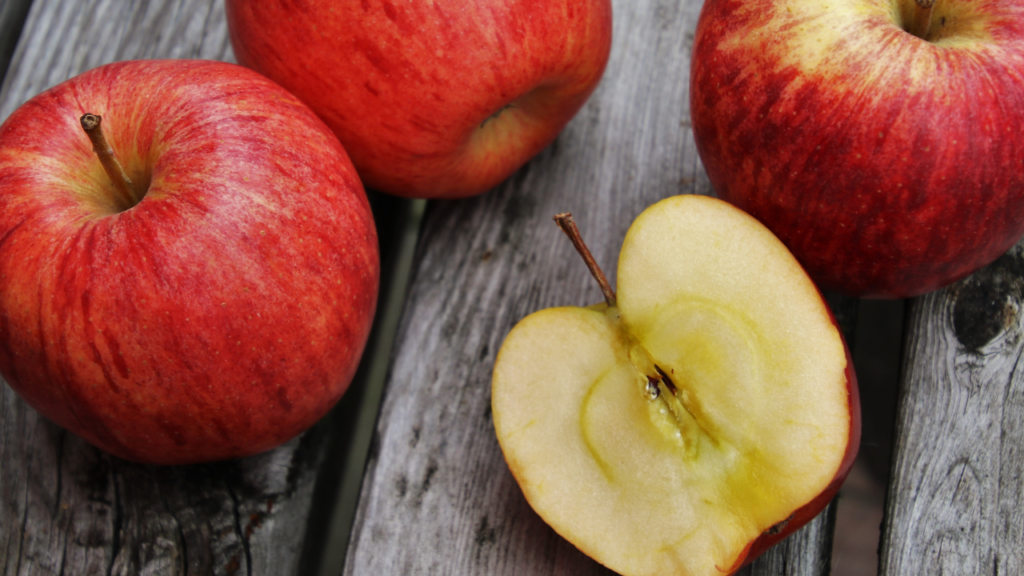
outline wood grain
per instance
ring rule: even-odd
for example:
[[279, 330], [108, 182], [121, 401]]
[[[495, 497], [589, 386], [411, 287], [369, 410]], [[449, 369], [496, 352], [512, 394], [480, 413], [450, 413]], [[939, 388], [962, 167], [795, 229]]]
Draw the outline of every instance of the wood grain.
[[908, 319], [904, 371], [897, 414], [892, 480], [889, 488], [880, 559], [880, 574], [971, 574], [1014, 575], [1024, 573], [1024, 365], [1020, 362], [1024, 349], [1024, 244], [1019, 244], [1004, 256], [973, 276], [950, 287], [912, 301]]
[[[662, 198], [681, 193], [712, 193], [695, 151], [688, 115], [688, 75], [691, 46], [700, 0], [623, 0], [614, 2], [615, 29], [611, 62], [596, 93], [554, 144], [498, 188], [474, 199], [432, 203], [429, 207], [362, 492], [344, 573], [351, 575], [390, 574], [417, 575], [609, 574], [548, 528], [529, 507], [508, 470], [495, 437], [490, 410], [491, 369], [502, 340], [516, 322], [532, 311], [558, 305], [585, 305], [602, 300], [601, 293], [567, 240], [550, 220], [555, 213], [571, 211], [595, 257], [614, 283], [616, 259], [628, 226], [645, 207]], [[827, 574], [833, 517], [824, 515], [748, 570], [748, 574]]]
[[31, 0], [0, 0], [0, 79], [4, 76], [14, 52], [26, 17], [31, 4]]
[[[316, 473], [323, 456], [323, 426], [268, 454], [236, 461], [189, 467], [146, 467], [115, 459], [49, 423], [22, 402], [5, 384], [0, 394], [0, 570], [9, 575], [297, 574]], [[84, 70], [114, 60], [142, 58], [186, 58], [231, 59], [222, 4], [214, 0], [37, 0], [33, 6], [0, 95], [0, 117], [5, 118], [20, 104], [38, 92]]]

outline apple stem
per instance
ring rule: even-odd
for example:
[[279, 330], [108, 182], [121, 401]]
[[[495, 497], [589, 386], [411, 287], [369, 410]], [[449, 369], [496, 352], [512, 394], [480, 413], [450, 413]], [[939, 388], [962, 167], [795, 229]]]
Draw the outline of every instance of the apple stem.
[[927, 38], [935, 5], [935, 0], [914, 0], [917, 8], [913, 13], [912, 21], [907, 31], [915, 36], [927, 41]]
[[134, 190], [132, 182], [117, 159], [113, 150], [107, 141], [101, 127], [102, 118], [98, 115], [87, 113], [82, 116], [80, 120], [83, 129], [87, 134], [104, 169], [127, 208], [136, 204]]
[[570, 213], [562, 213], [554, 216], [554, 220], [558, 226], [568, 237], [585, 262], [592, 275], [598, 283], [608, 305], [613, 308], [616, 304], [616, 295], [606, 277], [582, 239], [581, 235]]

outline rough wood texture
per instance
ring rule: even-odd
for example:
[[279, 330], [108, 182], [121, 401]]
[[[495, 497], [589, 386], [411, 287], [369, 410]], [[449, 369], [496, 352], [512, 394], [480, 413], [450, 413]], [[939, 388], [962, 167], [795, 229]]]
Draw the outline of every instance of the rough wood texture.
[[[0, 398], [0, 571], [7, 575], [290, 574], [297, 573], [324, 433], [320, 428], [267, 455], [237, 461], [199, 466], [164, 468], [133, 465], [110, 457], [42, 419], [3, 384]], [[0, 94], [0, 117], [4, 118], [23, 101], [47, 87], [94, 66], [114, 60], [165, 57], [231, 58], [221, 2], [214, 0], [36, 0], [26, 22], [20, 44]]]
[[31, 0], [0, 0], [0, 79], [5, 73], [17, 44], [20, 33], [31, 4]]
[[[557, 305], [585, 305], [601, 300], [600, 292], [570, 244], [551, 221], [552, 214], [571, 210], [595, 256], [614, 282], [615, 263], [627, 227], [647, 205], [678, 193], [710, 194], [710, 186], [698, 160], [689, 126], [687, 85], [690, 53], [700, 0], [623, 0], [614, 2], [615, 33], [612, 57], [603, 81], [591, 100], [554, 144], [502, 186], [474, 200], [431, 203], [417, 255], [410, 295], [401, 325], [348, 554], [345, 575], [609, 574], [549, 529], [529, 507], [508, 470], [495, 437], [490, 412], [491, 369], [502, 340], [517, 321], [534, 310]], [[749, 574], [827, 574], [833, 517], [825, 515], [749, 569]]]
[[888, 497], [880, 558], [881, 574], [971, 574], [1016, 575], [1024, 573], [1024, 374], [1021, 362], [1024, 345], [1024, 244], [1020, 244], [987, 268], [964, 281], [912, 302], [907, 325], [906, 351], [894, 446], [895, 457]]

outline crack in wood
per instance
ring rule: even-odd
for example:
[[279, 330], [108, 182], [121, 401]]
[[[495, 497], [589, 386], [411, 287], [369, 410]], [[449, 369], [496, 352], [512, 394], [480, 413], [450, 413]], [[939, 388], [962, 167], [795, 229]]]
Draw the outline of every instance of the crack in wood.
[[[117, 559], [121, 552], [121, 538], [123, 527], [124, 517], [120, 476], [114, 473], [108, 467], [108, 473], [110, 474], [114, 492], [112, 506], [113, 510], [112, 527], [112, 539], [110, 557], [109, 563], [107, 567], [106, 576], [112, 576], [114, 567]], [[104, 455], [103, 461], [108, 464], [110, 456]]]
[[249, 538], [246, 535], [241, 526], [241, 519], [239, 499], [234, 489], [229, 484], [226, 488], [232, 502], [232, 510], [234, 521], [234, 529], [242, 545], [245, 562], [245, 570], [247, 576], [252, 576], [252, 561]]

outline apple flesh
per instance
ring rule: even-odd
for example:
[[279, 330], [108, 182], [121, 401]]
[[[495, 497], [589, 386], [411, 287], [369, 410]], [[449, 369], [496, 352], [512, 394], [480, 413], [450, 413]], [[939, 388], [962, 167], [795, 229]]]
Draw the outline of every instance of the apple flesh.
[[734, 571], [813, 518], [832, 499], [849, 470], [859, 444], [860, 418], [856, 381], [844, 341], [817, 289], [785, 247], [761, 224], [724, 202], [700, 196], [679, 196], [659, 202], [640, 215], [628, 231], [620, 256], [618, 304], [547, 309], [528, 316], [511, 331], [498, 354], [492, 382], [492, 408], [496, 433], [509, 467], [531, 505], [555, 530], [595, 560], [624, 575], [713, 574]]
[[691, 70], [691, 111], [697, 148], [716, 193], [766, 224], [791, 250], [822, 289], [869, 297], [908, 297], [931, 291], [965, 276], [997, 258], [1024, 234], [1024, 82], [1024, 2], [1017, 0], [990, 2], [949, 1], [936, 3], [923, 39], [908, 32], [917, 9], [913, 1], [840, 0], [824, 3], [807, 0], [771, 0], [753, 3], [730, 0], [708, 0], [703, 6], [696, 33]]
[[299, 3], [228, 0], [226, 4], [230, 36], [237, 60], [276, 81], [310, 105], [340, 137], [367, 187], [396, 195], [421, 198], [462, 197], [478, 194], [496, 186], [551, 142], [584, 103], [601, 78], [610, 52], [612, 24], [610, 0], [587, 0], [531, 2], [520, 0], [464, 0], [441, 2], [374, 0], [309, 0]]
[[[292, 438], [324, 415], [346, 390], [363, 349], [376, 302], [378, 259], [375, 229], [365, 193], [339, 141], [305, 105], [277, 85], [241, 66], [204, 61], [138, 61], [112, 64], [86, 72], [29, 100], [0, 127], [0, 372], [11, 387], [45, 417], [118, 457], [146, 463], [176, 464], [232, 458], [265, 451]], [[135, 198], [120, 198], [78, 121], [85, 112], [101, 115], [104, 134], [134, 185]]]

